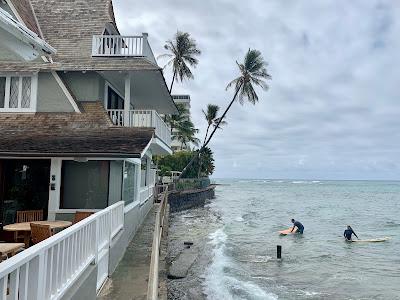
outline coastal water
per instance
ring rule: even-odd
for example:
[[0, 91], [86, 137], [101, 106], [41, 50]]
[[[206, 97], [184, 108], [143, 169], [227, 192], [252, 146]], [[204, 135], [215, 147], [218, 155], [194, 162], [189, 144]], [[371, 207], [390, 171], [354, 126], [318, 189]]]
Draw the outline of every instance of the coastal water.
[[[211, 261], [204, 273], [203, 290], [208, 299], [400, 299], [400, 182], [257, 180], [217, 180], [223, 184], [216, 188], [216, 197], [206, 208], [220, 217], [218, 223], [209, 235]], [[343, 232], [347, 224], [351, 225], [361, 239], [384, 237], [391, 237], [388, 241], [381, 243], [349, 243], [344, 241]], [[291, 217], [299, 220], [305, 225], [305, 231], [303, 236], [280, 236], [277, 231], [289, 228]], [[276, 245], [283, 245], [282, 260], [276, 260]]]

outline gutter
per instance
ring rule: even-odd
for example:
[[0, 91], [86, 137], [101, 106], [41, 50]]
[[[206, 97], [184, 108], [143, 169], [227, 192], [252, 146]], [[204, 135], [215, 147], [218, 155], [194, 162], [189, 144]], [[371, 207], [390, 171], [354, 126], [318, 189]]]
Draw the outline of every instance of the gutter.
[[40, 152], [36, 152], [32, 153], [28, 152], [0, 152], [0, 158], [15, 157], [89, 157], [93, 158], [97, 157], [106, 158], [141, 158], [141, 154], [135, 153], [130, 154], [126, 153], [127, 154], [119, 153], [96, 153], [92, 152], [88, 153], [60, 153]]
[[0, 8], [0, 27], [6, 31], [13, 35], [20, 40], [32, 46], [36, 50], [45, 54], [49, 55], [57, 53], [55, 48], [54, 48], [43, 40], [35, 33], [14, 19], [12, 17], [9, 13], [4, 10]]

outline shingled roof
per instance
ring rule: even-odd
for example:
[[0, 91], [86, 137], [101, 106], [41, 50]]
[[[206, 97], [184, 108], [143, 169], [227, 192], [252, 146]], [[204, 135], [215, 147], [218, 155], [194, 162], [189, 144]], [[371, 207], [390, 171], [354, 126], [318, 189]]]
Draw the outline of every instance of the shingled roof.
[[37, 22], [36, 16], [32, 6], [30, 0], [11, 0], [12, 3], [19, 16], [20, 16], [26, 27], [27, 27], [38, 35], [38, 36], [43, 38], [41, 35], [40, 28]]
[[140, 157], [142, 152], [150, 142], [155, 130], [151, 128], [131, 128], [114, 126], [100, 102], [81, 102], [83, 113], [47, 113], [25, 114], [0, 114], [0, 157], [11, 156], [35, 157], [42, 156], [74, 156], [97, 157]]
[[42, 71], [46, 70], [69, 71], [82, 71], [86, 70], [103, 71], [121, 71], [150, 70], [161, 71], [161, 68], [144, 57], [92, 57], [92, 41], [93, 35], [102, 35], [107, 24], [113, 26], [118, 31], [115, 21], [112, 0], [11, 0], [14, 6], [23, 20], [29, 28], [37, 33], [41, 32], [44, 40], [57, 50], [56, 54], [52, 56], [53, 63], [27, 63], [23, 62], [7, 63], [0, 63], [0, 70], [7, 71]]

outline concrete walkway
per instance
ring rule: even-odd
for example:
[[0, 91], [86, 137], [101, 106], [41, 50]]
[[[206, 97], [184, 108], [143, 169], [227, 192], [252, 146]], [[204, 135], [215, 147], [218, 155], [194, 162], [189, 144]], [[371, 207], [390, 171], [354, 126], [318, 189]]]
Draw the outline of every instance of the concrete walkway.
[[118, 299], [124, 300], [139, 299], [146, 299], [147, 293], [149, 271], [151, 256], [151, 251], [155, 221], [155, 217], [158, 206], [158, 204], [151, 209], [146, 218], [128, 247], [122, 259], [117, 268], [103, 288], [97, 299], [105, 300]]

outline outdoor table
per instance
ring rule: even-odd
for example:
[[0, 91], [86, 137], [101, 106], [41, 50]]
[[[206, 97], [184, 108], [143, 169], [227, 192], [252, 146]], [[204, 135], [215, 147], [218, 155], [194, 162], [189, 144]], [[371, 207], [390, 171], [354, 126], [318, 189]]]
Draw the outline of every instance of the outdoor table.
[[29, 246], [30, 238], [30, 233], [31, 229], [30, 225], [31, 223], [43, 225], [49, 225], [51, 229], [52, 230], [64, 228], [66, 228], [72, 225], [72, 222], [68, 221], [33, 221], [31, 222], [26, 222], [10, 224], [3, 227], [3, 230], [8, 231], [19, 232], [23, 232], [24, 238], [24, 243], [26, 248], [30, 247]]
[[11, 254], [12, 255], [10, 256], [15, 255], [16, 252], [23, 249], [25, 245], [23, 244], [25, 243], [0, 243], [0, 263], [3, 259], [3, 256]]

